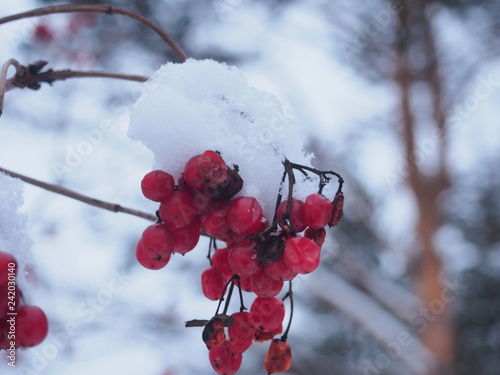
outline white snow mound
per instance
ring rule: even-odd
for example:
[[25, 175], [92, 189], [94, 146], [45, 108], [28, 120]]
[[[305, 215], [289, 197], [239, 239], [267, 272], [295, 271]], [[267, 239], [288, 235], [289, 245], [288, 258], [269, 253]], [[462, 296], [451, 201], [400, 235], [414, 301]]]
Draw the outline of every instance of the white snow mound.
[[16, 258], [18, 265], [16, 280], [16, 284], [21, 290], [26, 301], [30, 304], [29, 289], [26, 282], [26, 273], [25, 268], [32, 260], [31, 250], [32, 242], [28, 234], [27, 226], [28, 218], [20, 209], [24, 202], [23, 193], [23, 183], [19, 180], [0, 173], [0, 200], [2, 207], [0, 211], [0, 251], [10, 253]]
[[[243, 190], [237, 196], [252, 196], [258, 199], [268, 220], [272, 220], [276, 198], [284, 168], [282, 163], [285, 158], [304, 165], [310, 165], [311, 156], [304, 152], [303, 133], [276, 97], [251, 87], [240, 70], [212, 60], [197, 61], [190, 58], [186, 63], [170, 63], [163, 65], [143, 87], [143, 93], [132, 109], [128, 134], [130, 138], [141, 142], [152, 151], [155, 159], [153, 169], [161, 169], [179, 178], [185, 164], [190, 158], [207, 150], [219, 151], [228, 165], [238, 165], [244, 182]], [[297, 196], [303, 195], [297, 190]]]

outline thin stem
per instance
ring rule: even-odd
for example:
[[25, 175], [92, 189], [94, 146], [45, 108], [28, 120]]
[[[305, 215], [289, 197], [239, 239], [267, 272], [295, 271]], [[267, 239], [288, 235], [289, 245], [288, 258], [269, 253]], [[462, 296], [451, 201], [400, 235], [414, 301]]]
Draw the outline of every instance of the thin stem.
[[232, 282], [229, 288], [228, 294], [224, 308], [222, 315], [226, 315], [228, 310], [234, 288], [235, 284], [236, 283]]
[[[223, 291], [222, 296], [219, 300], [215, 315], [217, 315], [219, 314], [219, 310], [222, 303], [225, 299], [224, 296], [229, 285], [231, 282], [234, 286], [233, 280], [236, 278], [239, 278], [239, 276], [235, 274], [230, 279], [226, 284], [224, 287]], [[227, 297], [230, 298], [230, 296]]]
[[156, 216], [145, 212], [125, 207], [86, 196], [66, 188], [37, 180], [15, 172], [10, 171], [0, 167], [0, 171], [14, 178], [18, 178], [25, 182], [52, 192], [71, 198], [96, 207], [117, 213], [119, 212], [128, 214], [155, 222], [158, 218]]
[[45, 82], [51, 84], [56, 81], [61, 81], [72, 78], [108, 78], [125, 80], [139, 82], [144, 82], [148, 80], [148, 77], [139, 75], [133, 75], [113, 72], [91, 71], [82, 71], [68, 70], [70, 69], [56, 71], [49, 69], [50, 70], [32, 75], [26, 79], [22, 79], [17, 75], [7, 80], [6, 85], [6, 91], [15, 88], [23, 88], [28, 87], [33, 84], [37, 84], [41, 82]]
[[207, 258], [209, 261], [210, 266], [212, 266], [211, 252], [212, 248], [215, 250], [217, 249], [216, 241], [214, 237], [210, 236], [209, 239], [208, 251]]
[[239, 276], [236, 280], [238, 288], [239, 295], [240, 301], [240, 312], [247, 310], [247, 309], [244, 304], [243, 296], [242, 292], [241, 285], [240, 277]]
[[[271, 232], [275, 231], [279, 222], [286, 220], [290, 223], [290, 228], [284, 230], [290, 233], [294, 233], [293, 223], [289, 220], [290, 216], [291, 203], [293, 195], [293, 186], [295, 183], [295, 177], [293, 173], [292, 164], [294, 164], [285, 159], [284, 165], [285, 169], [284, 174], [282, 178], [282, 184], [284, 181], [286, 176], [288, 176], [288, 186], [287, 203], [285, 211], [279, 218], [276, 217], [277, 211], [277, 206], [273, 221], [269, 227], [262, 232], [250, 238], [250, 240], [260, 240], [262, 243]], [[277, 204], [282, 202], [281, 201], [282, 196], [281, 191], [278, 193]]]
[[7, 76], [8, 70], [10, 66], [14, 66], [16, 69], [17, 74], [21, 74], [22, 68], [18, 61], [14, 59], [10, 59], [4, 63], [2, 69], [0, 77], [0, 116], [2, 115], [3, 111], [3, 106], [5, 93], [7, 90]]
[[306, 170], [315, 174], [320, 177], [320, 188], [319, 193], [321, 194], [323, 187], [328, 183], [331, 178], [326, 175], [333, 175], [337, 177], [339, 185], [336, 194], [341, 193], [344, 182], [344, 180], [338, 172], [330, 171], [320, 171], [312, 167], [302, 165], [295, 163], [290, 163], [291, 167], [300, 171], [306, 176], [307, 176]]
[[288, 220], [289, 221], [292, 233], [296, 232], [295, 231], [293, 222], [290, 219], [290, 212], [293, 194], [293, 186], [295, 183], [295, 177], [293, 171], [293, 169], [291, 163], [287, 160], [285, 160], [285, 170], [288, 176], [288, 183], [289, 181], [288, 191], [287, 202], [285, 211], [284, 215]]
[[273, 217], [273, 221], [274, 223], [277, 219], [277, 214], [278, 208], [281, 203], [282, 199], [282, 193], [283, 187], [287, 174], [286, 168], [285, 171], [283, 173], [282, 178], [275, 205], [275, 212]]
[[287, 340], [293, 317], [294, 307], [294, 301], [292, 287], [292, 280], [290, 280], [289, 283], [289, 290], [283, 299], [284, 300], [287, 298], [291, 299], [290, 300], [290, 315], [287, 327], [284, 333], [281, 338], [282, 339], [280, 340], [285, 342]]
[[59, 13], [89, 13], [111, 15], [116, 14], [125, 16], [136, 20], [146, 25], [158, 34], [170, 47], [176, 55], [180, 62], [184, 62], [187, 60], [187, 56], [177, 43], [160, 27], [146, 17], [140, 14], [130, 10], [109, 5], [60, 5], [56, 6], [44, 7], [13, 15], [1, 18], [0, 19], [0, 25], [6, 23], [26, 18], [42, 16]]

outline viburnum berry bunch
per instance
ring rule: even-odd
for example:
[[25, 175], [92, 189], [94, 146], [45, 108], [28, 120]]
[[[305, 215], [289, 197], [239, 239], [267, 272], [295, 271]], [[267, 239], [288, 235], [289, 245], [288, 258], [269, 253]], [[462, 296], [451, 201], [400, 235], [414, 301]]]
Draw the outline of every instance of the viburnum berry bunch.
[[[221, 375], [233, 375], [240, 367], [243, 353], [255, 342], [272, 341], [264, 363], [264, 369], [268, 374], [285, 372], [291, 367], [291, 352], [287, 339], [293, 313], [293, 296], [291, 282], [297, 275], [310, 273], [319, 266], [322, 246], [326, 235], [325, 226], [336, 226], [342, 217], [344, 197], [342, 191], [343, 179], [334, 171], [325, 172], [285, 160], [282, 187], [288, 178], [288, 194], [285, 201], [279, 191], [273, 221], [268, 221], [258, 200], [250, 196], [237, 196], [244, 184], [237, 166], [229, 167], [219, 152], [208, 150], [187, 160], [182, 173], [177, 179], [166, 171], [156, 170], [145, 175], [141, 183], [142, 192], [146, 198], [159, 203], [157, 222], [145, 229], [136, 247], [136, 256], [139, 263], [147, 268], [155, 270], [162, 268], [169, 262], [173, 253], [186, 254], [196, 247], [201, 235], [210, 236], [209, 255], [209, 267], [201, 272], [201, 288], [205, 297], [220, 302], [214, 315], [210, 320], [190, 320], [185, 326], [204, 326], [202, 337], [209, 351], [209, 360], [214, 370]], [[312, 192], [303, 201], [293, 197], [293, 189], [295, 182], [294, 169], [307, 176], [310, 172], [319, 178], [318, 191]], [[324, 186], [330, 182], [331, 176], [337, 176], [339, 185], [335, 195], [332, 200], [322, 194]], [[239, 290], [240, 310], [229, 315], [229, 303], [235, 287]], [[288, 298], [290, 302], [289, 322], [283, 334], [283, 322], [285, 316], [284, 301]], [[255, 297], [248, 312], [243, 300], [243, 292], [253, 293]], [[283, 299], [277, 297], [287, 280], [291, 284]], [[281, 338], [274, 338], [282, 333]]]
[[15, 279], [17, 272], [18, 264], [14, 256], [6, 252], [0, 252], [0, 348], [8, 351], [12, 351], [18, 348], [32, 347], [41, 343], [47, 335], [48, 331], [48, 320], [43, 310], [37, 306], [26, 304], [23, 299], [22, 292], [16, 284]]

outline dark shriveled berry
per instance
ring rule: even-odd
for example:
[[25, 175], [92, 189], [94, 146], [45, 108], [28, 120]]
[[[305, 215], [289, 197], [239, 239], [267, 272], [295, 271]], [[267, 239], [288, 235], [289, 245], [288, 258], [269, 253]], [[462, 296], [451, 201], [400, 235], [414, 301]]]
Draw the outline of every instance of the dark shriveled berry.
[[312, 240], [321, 248], [323, 245], [325, 241], [326, 235], [326, 230], [323, 228], [317, 229], [307, 228], [305, 232], [304, 233], [304, 237], [308, 238]]
[[210, 187], [210, 191], [211, 195], [214, 200], [228, 200], [241, 191], [243, 185], [243, 181], [239, 174], [234, 170], [228, 167], [227, 172], [227, 176], [226, 180], [218, 184], [214, 185]]
[[344, 195], [341, 191], [335, 197], [332, 203], [333, 207], [331, 216], [328, 223], [329, 227], [332, 227], [337, 225], [340, 221], [343, 215]]
[[216, 318], [212, 318], [206, 325], [202, 333], [202, 338], [208, 349], [210, 350], [212, 347], [220, 345], [224, 342], [225, 338], [224, 323], [221, 319]]
[[257, 254], [257, 258], [260, 265], [267, 264], [275, 262], [280, 259], [284, 251], [284, 240], [279, 236], [275, 235], [271, 235], [262, 242], [259, 242], [256, 247]]

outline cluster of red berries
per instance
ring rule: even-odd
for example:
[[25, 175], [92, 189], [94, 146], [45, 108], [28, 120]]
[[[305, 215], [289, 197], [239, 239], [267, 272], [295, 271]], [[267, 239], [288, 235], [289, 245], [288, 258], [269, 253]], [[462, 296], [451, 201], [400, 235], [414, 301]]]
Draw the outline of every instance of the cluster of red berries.
[[31, 347], [39, 344], [46, 338], [48, 331], [48, 321], [46, 316], [42, 309], [37, 306], [24, 304], [21, 291], [16, 284], [17, 266], [17, 261], [11, 254], [4, 252], [0, 252], [0, 348], [8, 351], [12, 351], [18, 348]]
[[[202, 321], [205, 326], [203, 338], [209, 350], [209, 359], [217, 374], [232, 375], [240, 368], [242, 354], [255, 341], [273, 340], [265, 360], [264, 368], [269, 374], [287, 371], [291, 364], [290, 348], [286, 340], [288, 329], [281, 339], [272, 339], [283, 331], [284, 302], [276, 297], [281, 291], [285, 281], [290, 281], [298, 275], [314, 271], [320, 263], [320, 251], [325, 239], [325, 226], [335, 226], [342, 216], [343, 196], [341, 189], [341, 178], [333, 172], [322, 172], [290, 163], [285, 164], [285, 174], [293, 174], [292, 168], [306, 168], [321, 176], [320, 192], [327, 179], [326, 173], [332, 173], [339, 177], [339, 188], [333, 202], [320, 193], [310, 194], [304, 201], [292, 198], [291, 188], [287, 199], [282, 202], [280, 194], [273, 223], [268, 222], [257, 199], [249, 196], [233, 197], [242, 189], [243, 181], [239, 175], [237, 165], [230, 169], [218, 152], [207, 151], [188, 160], [177, 183], [171, 174], [158, 170], [146, 174], [141, 183], [142, 191], [146, 198], [161, 203], [157, 212], [158, 222], [146, 228], [136, 247], [136, 256], [140, 264], [151, 269], [163, 268], [169, 261], [173, 252], [184, 254], [195, 248], [202, 233], [212, 238], [211, 245], [221, 240], [226, 245], [209, 253], [210, 266], [201, 273], [202, 292], [210, 300], [220, 300], [219, 307], [226, 295], [226, 305], [222, 314], [217, 314], [209, 321]], [[242, 291], [251, 292], [257, 296], [251, 306], [250, 311], [246, 313], [242, 300], [240, 311], [231, 315], [226, 314], [229, 301], [235, 285]], [[289, 181], [294, 180], [293, 175], [288, 175]]]
[[242, 360], [242, 354], [255, 342], [261, 342], [272, 340], [270, 348], [265, 360], [264, 367], [269, 374], [283, 372], [289, 369], [291, 365], [291, 356], [290, 347], [286, 339], [272, 339], [276, 335], [283, 331], [282, 323], [285, 315], [285, 309], [283, 300], [276, 297], [256, 297], [251, 306], [249, 312], [243, 311], [236, 312], [229, 316], [225, 314], [218, 314], [208, 322], [204, 322], [203, 339], [209, 351], [209, 360], [215, 371], [220, 374], [234, 374], [240, 367]]
[[169, 261], [172, 253], [179, 253], [183, 255], [192, 250], [197, 244], [202, 232], [219, 239], [223, 236], [226, 241], [232, 234], [229, 226], [225, 225], [225, 211], [229, 204], [229, 199], [241, 190], [243, 182], [237, 172], [228, 167], [220, 155], [212, 151], [207, 151], [190, 159], [185, 166], [184, 171], [176, 185], [173, 175], [157, 169], [145, 175], [141, 183], [142, 191], [145, 197], [160, 204], [157, 214], [159, 221], [144, 231], [136, 247], [136, 257], [140, 264], [147, 268], [154, 269], [159, 269], [165, 266]]

